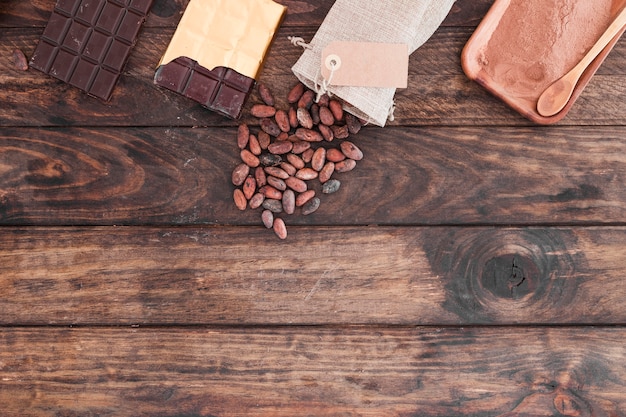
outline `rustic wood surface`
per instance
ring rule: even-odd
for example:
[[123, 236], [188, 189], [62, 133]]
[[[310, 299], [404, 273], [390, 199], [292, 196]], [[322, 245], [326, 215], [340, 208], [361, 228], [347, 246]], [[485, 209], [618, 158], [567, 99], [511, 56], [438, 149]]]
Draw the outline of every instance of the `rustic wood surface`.
[[[619, 41], [566, 118], [556, 126], [535, 126], [465, 77], [460, 67], [460, 52], [493, 0], [459, 0], [435, 35], [411, 57], [409, 88], [398, 93], [396, 119], [385, 128], [367, 126], [353, 139], [366, 154], [355, 171], [343, 174], [341, 191], [324, 199], [315, 215], [287, 218], [289, 237], [283, 242], [261, 226], [258, 213], [234, 208], [230, 175], [239, 158], [235, 141], [237, 124], [152, 85], [154, 70], [188, 1], [157, 0], [110, 102], [104, 103], [34, 70], [16, 70], [12, 56], [17, 47], [30, 58], [54, 5], [54, 0], [0, 1], [0, 408], [3, 416], [147, 416], [172, 417], [271, 416], [507, 416], [626, 416], [626, 285], [626, 41]], [[334, 1], [280, 0], [289, 9], [261, 77], [281, 102], [295, 81], [290, 69], [302, 52], [287, 41], [288, 36], [312, 37]], [[242, 121], [255, 123], [246, 113]]]

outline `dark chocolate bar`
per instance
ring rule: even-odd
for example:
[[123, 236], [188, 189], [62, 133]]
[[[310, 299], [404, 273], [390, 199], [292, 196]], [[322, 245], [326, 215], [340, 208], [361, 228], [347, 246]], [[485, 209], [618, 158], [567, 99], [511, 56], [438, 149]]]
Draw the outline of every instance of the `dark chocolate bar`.
[[47, 25], [31, 59], [30, 66], [81, 89], [91, 95], [105, 100], [109, 99], [126, 63], [131, 50], [135, 43], [140, 29], [152, 5], [153, 0], [58, 0]]
[[161, 65], [156, 72], [154, 82], [158, 85], [173, 91], [191, 99], [211, 110], [235, 119], [239, 118], [242, 110], [255, 84], [255, 79], [243, 75], [232, 69], [223, 67], [217, 67], [211, 70], [206, 69], [193, 60], [187, 57], [180, 57], [165, 65]]

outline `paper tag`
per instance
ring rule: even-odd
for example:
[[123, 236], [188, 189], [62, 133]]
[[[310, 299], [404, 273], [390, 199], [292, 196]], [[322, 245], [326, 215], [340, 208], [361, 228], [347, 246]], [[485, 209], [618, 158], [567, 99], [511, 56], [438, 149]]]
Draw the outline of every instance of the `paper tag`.
[[386, 88], [407, 88], [408, 80], [408, 63], [409, 59], [408, 46], [404, 44], [333, 41], [322, 51], [321, 74], [330, 85], [343, 86], [375, 87]]

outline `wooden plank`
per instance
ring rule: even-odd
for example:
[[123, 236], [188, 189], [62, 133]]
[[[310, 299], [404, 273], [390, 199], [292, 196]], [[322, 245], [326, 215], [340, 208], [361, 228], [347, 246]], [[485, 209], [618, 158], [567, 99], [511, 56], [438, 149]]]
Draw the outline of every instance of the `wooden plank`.
[[[364, 152], [365, 157], [352, 172], [335, 175], [344, 183], [339, 191], [331, 195], [321, 195], [319, 183], [311, 182], [323, 201], [320, 209], [311, 216], [290, 216], [286, 221], [291, 225], [356, 225], [517, 224], [623, 224], [626, 214], [626, 146], [623, 127], [585, 128], [417, 128], [411, 129], [366, 127], [353, 139]], [[0, 146], [0, 224], [98, 224], [102, 225], [181, 224], [227, 224], [260, 225], [260, 211], [239, 212], [232, 201], [231, 172], [240, 161], [235, 129], [175, 128], [40, 129], [2, 128]]]
[[625, 330], [621, 328], [589, 328], [567, 329], [539, 328], [397, 329], [377, 328], [369, 332], [354, 328], [200, 329], [14, 329], [0, 330], [0, 399], [5, 414], [28, 417], [65, 416], [254, 416], [291, 417], [297, 415], [334, 416], [580, 416], [619, 417], [626, 412]]
[[622, 272], [626, 267], [626, 228], [427, 228], [345, 227], [327, 228], [291, 227], [288, 241], [281, 241], [260, 227], [150, 228], [0, 228], [0, 324], [5, 325], [177, 325], [234, 324], [257, 325], [381, 324], [410, 325], [537, 324], [622, 324], [626, 322], [625, 291]]
[[[3, 0], [0, 4], [0, 27], [24, 27], [45, 26], [56, 0], [33, 0], [29, 1], [17, 0]], [[288, 12], [283, 23], [285, 27], [310, 25], [319, 26], [330, 9], [335, 0], [277, 0], [277, 2], [287, 6]], [[469, 25], [474, 26], [480, 21], [494, 0], [457, 0], [454, 5], [449, 15], [443, 24], [451, 26]], [[176, 26], [180, 17], [188, 4], [188, 0], [156, 0], [152, 8], [148, 20], [144, 26], [149, 27], [172, 27]]]

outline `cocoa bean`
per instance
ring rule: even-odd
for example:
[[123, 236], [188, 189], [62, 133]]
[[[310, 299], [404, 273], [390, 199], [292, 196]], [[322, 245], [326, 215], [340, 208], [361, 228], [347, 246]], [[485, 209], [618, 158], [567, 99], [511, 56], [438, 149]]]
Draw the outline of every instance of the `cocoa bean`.
[[311, 144], [309, 142], [303, 141], [300, 140], [296, 138], [297, 140], [293, 142], [293, 146], [292, 153], [293, 153], [297, 155], [304, 153], [306, 151], [311, 148]]
[[281, 132], [277, 137], [276, 135], [276, 140], [279, 141], [286, 141], [290, 139], [290, 134], [289, 136], [288, 132]]
[[254, 104], [251, 108], [250, 112], [252, 116], [259, 118], [268, 118], [273, 117], [276, 113], [276, 109], [272, 106], [267, 105], [263, 104]]
[[288, 103], [293, 104], [298, 102], [302, 96], [305, 90], [304, 84], [300, 83], [300, 82], [298, 83], [292, 87], [288, 94], [287, 99]]
[[302, 214], [305, 215], [309, 215], [315, 212], [319, 207], [321, 202], [319, 198], [315, 197], [306, 202], [302, 207]]
[[265, 85], [265, 84], [261, 83], [258, 85], [258, 89], [259, 95], [261, 99], [266, 105], [270, 106], [274, 106], [275, 104], [275, 100], [273, 95], [269, 88]]
[[260, 131], [257, 136], [261, 149], [266, 150], [269, 145], [271, 141], [271, 137], [265, 132], [264, 131]]
[[261, 129], [269, 135], [275, 137], [276, 137], [282, 133], [282, 131], [278, 126], [274, 120], [269, 118], [262, 118], [260, 121], [260, 125]]
[[255, 168], [255, 167], [259, 166], [260, 162], [259, 158], [253, 154], [253, 153], [246, 149], [242, 149], [240, 153], [241, 160], [247, 165], [251, 168]]
[[283, 161], [282, 157], [280, 155], [276, 155], [268, 153], [262, 153], [259, 157], [260, 164], [266, 167], [277, 166]]
[[280, 166], [284, 171], [288, 173], [289, 176], [294, 176], [297, 170], [296, 169], [294, 166], [287, 162], [284, 162], [280, 164]]
[[315, 151], [312, 157], [311, 162], [311, 166], [314, 170], [319, 171], [322, 169], [326, 161], [326, 154], [327, 152], [325, 148], [321, 147], [316, 150]]
[[269, 166], [264, 168], [267, 175], [273, 176], [277, 178], [284, 179], [282, 180], [289, 178], [290, 175], [284, 170], [283, 169], [278, 167]]
[[283, 240], [287, 238], [287, 230], [286, 226], [284, 222], [281, 218], [275, 218], [273, 224], [273, 230], [277, 237]]
[[237, 144], [239, 148], [239, 149], [243, 149], [247, 147], [249, 139], [250, 134], [249, 127], [245, 124], [240, 124], [238, 128], [237, 139]]
[[330, 127], [322, 124], [321, 124], [317, 126], [324, 139], [325, 140], [329, 142], [333, 141], [334, 137], [334, 133]]
[[266, 198], [263, 203], [262, 206], [264, 208], [271, 211], [273, 213], [280, 213], [283, 211], [282, 202], [278, 199], [272, 199]]
[[19, 70], [24, 71], [28, 70], [29, 67], [27, 59], [23, 51], [17, 48], [16, 47], [13, 51], [13, 59], [14, 67]]
[[320, 122], [320, 112], [319, 114], [320, 108], [318, 104], [314, 103], [311, 105], [310, 112], [311, 118], [314, 125], [318, 125]]
[[333, 148], [331, 148], [327, 150], [326, 155], [326, 160], [337, 163], [338, 162], [342, 161], [347, 158], [346, 157], [339, 149]]
[[329, 102], [328, 107], [331, 111], [333, 115], [335, 120], [339, 122], [343, 121], [344, 115], [343, 107], [341, 103], [337, 100], [332, 98]]
[[290, 188], [294, 191], [300, 193], [307, 191], [308, 187], [305, 181], [295, 177], [290, 177], [285, 180], [285, 182], [289, 188]]
[[303, 107], [299, 107], [296, 111], [297, 118], [299, 125], [307, 129], [312, 129], [313, 125], [313, 121], [310, 113], [307, 109]]
[[300, 194], [299, 193], [296, 199], [295, 203], [297, 207], [301, 207], [314, 197], [315, 197], [315, 190], [310, 189]]
[[348, 158], [358, 161], [363, 159], [363, 154], [361, 150], [353, 143], [349, 141], [344, 141], [340, 143], [340, 148], [342, 152]]
[[312, 90], [306, 90], [302, 95], [299, 100], [297, 106], [298, 107], [303, 107], [309, 109], [314, 102], [315, 94]]
[[294, 153], [288, 153], [286, 157], [288, 162], [292, 165], [297, 169], [301, 169], [305, 167], [305, 163], [299, 156]]
[[267, 184], [267, 177], [263, 168], [259, 166], [259, 167], [255, 168], [255, 172], [254, 174], [256, 182], [258, 187], [261, 187]]
[[293, 214], [295, 210], [295, 193], [291, 190], [286, 190], [283, 194], [282, 201], [283, 209], [286, 214]]
[[356, 167], [356, 161], [352, 159], [346, 159], [342, 161], [335, 164], [335, 172], [339, 173], [343, 173], [348, 172], [352, 170]]
[[302, 152], [301, 156], [304, 162], [307, 163], [311, 162], [312, 158], [314, 154], [314, 150], [310, 148], [308, 148], [308, 149], [303, 152]]
[[249, 201], [249, 207], [252, 209], [256, 209], [260, 207], [265, 199], [265, 196], [261, 193], [255, 193]]
[[275, 188], [269, 185], [265, 185], [259, 189], [259, 192], [264, 195], [267, 199], [271, 199], [280, 200], [282, 197], [282, 192]]
[[321, 95], [320, 98], [317, 103], [320, 107], [328, 107], [330, 100], [330, 98], [326, 92], [325, 94]]
[[341, 139], [345, 139], [349, 137], [349, 131], [347, 126], [345, 125], [340, 126], [336, 125], [331, 126], [331, 128], [333, 132], [334, 138]]
[[298, 127], [299, 121], [298, 122], [297, 112], [296, 108], [292, 107], [290, 107], [288, 113], [289, 122], [291, 127], [294, 128]]
[[293, 143], [289, 141], [279, 141], [271, 143], [268, 147], [268, 151], [273, 154], [281, 155], [286, 154], [292, 150], [293, 148]]
[[327, 107], [320, 107], [319, 112], [320, 122], [325, 125], [327, 126], [331, 126], [335, 123], [335, 119], [333, 114], [331, 110]]
[[244, 211], [247, 207], [247, 200], [243, 192], [240, 188], [236, 188], [233, 193], [233, 198], [235, 205], [239, 210]]
[[322, 193], [326, 194], [330, 194], [335, 192], [338, 191], [341, 185], [340, 181], [339, 181], [335, 179], [330, 179], [322, 185]]
[[255, 193], [256, 193], [257, 187], [255, 178], [251, 175], [248, 175], [244, 182], [242, 189], [243, 193], [247, 200], [250, 200]]
[[362, 124], [360, 120], [355, 116], [351, 114], [346, 112], [345, 114], [345, 118], [346, 124], [348, 128], [349, 133], [353, 135], [357, 134], [360, 130], [362, 126]]
[[249, 138], [248, 148], [254, 155], [259, 156], [262, 152], [262, 150], [259, 142], [257, 137], [255, 135], [251, 134]]
[[318, 171], [314, 170], [315, 169], [308, 167], [306, 167], [301, 169], [296, 172], [295, 177], [305, 181], [316, 179], [318, 176]]
[[323, 140], [323, 139], [322, 135], [318, 132], [310, 129], [302, 128], [298, 128], [296, 131], [296, 136], [301, 140], [309, 142], [319, 142]]
[[323, 184], [330, 180], [335, 170], [335, 164], [336, 163], [328, 161], [320, 171], [318, 176], [319, 182]]
[[250, 171], [250, 167], [247, 164], [243, 163], [236, 166], [232, 173], [231, 178], [232, 183], [236, 186], [239, 186], [243, 184]]
[[274, 215], [271, 211], [266, 209], [262, 212], [261, 217], [262, 221], [264, 225], [267, 229], [271, 229], [273, 226], [274, 219]]
[[268, 184], [273, 187], [280, 191], [285, 191], [287, 188], [286, 183], [282, 179], [275, 177], [271, 176], [267, 176], [267, 184]]
[[275, 116], [275, 120], [280, 129], [284, 132], [289, 132], [291, 128], [291, 127], [288, 114], [283, 110], [277, 110]]

